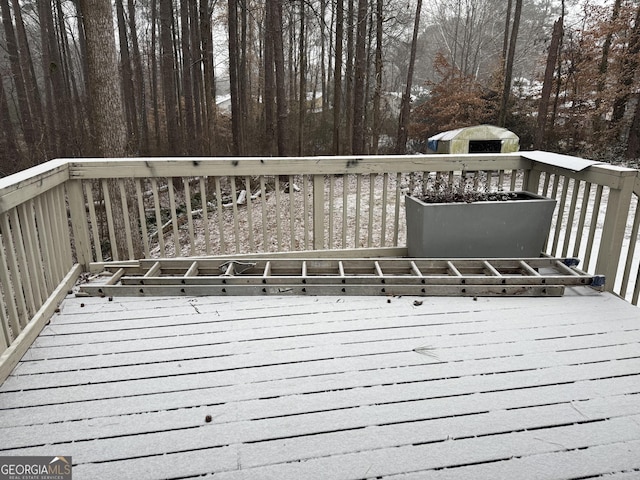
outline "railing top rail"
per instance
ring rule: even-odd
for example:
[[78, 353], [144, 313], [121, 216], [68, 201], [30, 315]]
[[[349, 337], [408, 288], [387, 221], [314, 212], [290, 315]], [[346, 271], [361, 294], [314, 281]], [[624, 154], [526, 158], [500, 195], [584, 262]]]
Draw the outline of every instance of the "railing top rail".
[[518, 154], [470, 154], [466, 155], [419, 155], [397, 156], [338, 156], [316, 157], [193, 157], [186, 158], [172, 157], [108, 159], [98, 158], [70, 160], [70, 178], [95, 178], [158, 177], [194, 175], [249, 175], [328, 174], [352, 174], [383, 173], [405, 171], [494, 170], [531, 168], [531, 161], [524, 159]]
[[[215, 175], [233, 175], [238, 176], [259, 175], [322, 174], [357, 174], [423, 171], [437, 171], [530, 169], [569, 176], [618, 189], [631, 176], [635, 176], [634, 193], [640, 196], [640, 174], [638, 170], [543, 152], [519, 152], [510, 154], [489, 154], [374, 156], [261, 157], [161, 157], [112, 159], [108, 158], [56, 159], [0, 179], [0, 214], [70, 179], [133, 178]], [[546, 157], [571, 159], [566, 168], [559, 164], [544, 163], [535, 156], [544, 153]], [[576, 165], [586, 165], [582, 170], [576, 171]]]
[[0, 213], [6, 212], [18, 205], [30, 199], [34, 198], [40, 194], [65, 182], [69, 179], [69, 159], [57, 159], [33, 167], [6, 177], [0, 179]]

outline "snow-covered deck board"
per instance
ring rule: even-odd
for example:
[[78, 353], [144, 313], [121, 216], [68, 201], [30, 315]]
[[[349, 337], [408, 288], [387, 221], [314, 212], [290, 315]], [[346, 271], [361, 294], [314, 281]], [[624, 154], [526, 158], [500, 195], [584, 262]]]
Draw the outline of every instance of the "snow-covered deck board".
[[559, 298], [422, 298], [422, 305], [414, 305], [415, 297], [294, 297], [102, 298], [68, 298], [0, 390], [0, 455], [72, 455], [74, 478], [184, 478], [215, 473], [215, 478], [277, 479], [340, 478], [577, 478], [613, 474], [615, 479], [640, 477], [640, 310], [615, 297], [581, 288]]

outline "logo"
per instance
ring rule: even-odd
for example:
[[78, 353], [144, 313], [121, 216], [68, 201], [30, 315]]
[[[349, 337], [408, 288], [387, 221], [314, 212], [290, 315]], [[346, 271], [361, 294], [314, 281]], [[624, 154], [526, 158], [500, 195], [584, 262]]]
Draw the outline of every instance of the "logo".
[[16, 456], [12, 457], [0, 457], [0, 480], [72, 480], [72, 460], [70, 456], [57, 456], [53, 457], [49, 456]]

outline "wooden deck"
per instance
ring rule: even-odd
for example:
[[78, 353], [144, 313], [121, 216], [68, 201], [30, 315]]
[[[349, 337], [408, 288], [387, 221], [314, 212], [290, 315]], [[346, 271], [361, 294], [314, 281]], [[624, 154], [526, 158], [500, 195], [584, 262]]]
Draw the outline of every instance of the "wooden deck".
[[425, 298], [416, 306], [414, 297], [311, 297], [85, 298], [68, 298], [0, 390], [0, 455], [71, 455], [75, 479], [188, 478], [215, 474], [215, 479], [362, 479], [366, 478], [445, 479], [640, 478], [640, 310], [613, 296], [579, 288], [560, 298]]

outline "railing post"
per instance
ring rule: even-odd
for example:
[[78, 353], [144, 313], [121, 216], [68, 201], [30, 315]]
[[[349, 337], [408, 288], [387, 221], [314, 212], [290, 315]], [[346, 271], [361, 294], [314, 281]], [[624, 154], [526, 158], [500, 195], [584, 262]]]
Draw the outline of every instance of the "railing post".
[[67, 189], [73, 236], [77, 261], [82, 267], [86, 272], [92, 259], [90, 237], [88, 227], [87, 216], [81, 180], [69, 180], [67, 183]]
[[533, 168], [527, 171], [526, 172], [526, 181], [523, 186], [523, 190], [533, 193], [537, 194], [538, 193], [541, 175], [541, 170], [537, 169], [534, 164]]
[[595, 271], [606, 276], [606, 291], [613, 291], [617, 274], [628, 217], [635, 178], [635, 171], [620, 171], [620, 184], [618, 188], [610, 187], [608, 198], [602, 234]]
[[313, 246], [314, 250], [319, 250], [324, 249], [324, 241], [325, 229], [324, 220], [325, 216], [324, 207], [324, 174], [317, 174], [313, 176]]

